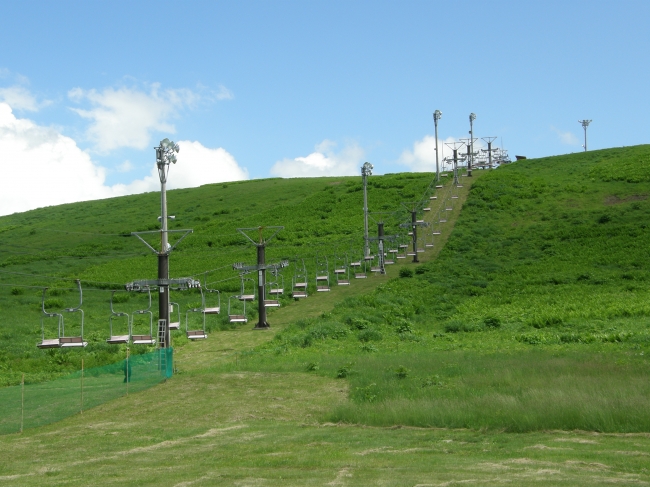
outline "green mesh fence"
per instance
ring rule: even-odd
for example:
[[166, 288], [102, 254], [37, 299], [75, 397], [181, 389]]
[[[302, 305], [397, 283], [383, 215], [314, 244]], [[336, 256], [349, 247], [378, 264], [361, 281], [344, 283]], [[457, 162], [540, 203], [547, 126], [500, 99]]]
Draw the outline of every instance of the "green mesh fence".
[[168, 348], [145, 354], [132, 356], [127, 360], [101, 367], [95, 367], [76, 372], [50, 382], [0, 388], [0, 434], [16, 433], [24, 429], [49, 424], [130, 393], [145, 390], [172, 376], [173, 360], [173, 348]]

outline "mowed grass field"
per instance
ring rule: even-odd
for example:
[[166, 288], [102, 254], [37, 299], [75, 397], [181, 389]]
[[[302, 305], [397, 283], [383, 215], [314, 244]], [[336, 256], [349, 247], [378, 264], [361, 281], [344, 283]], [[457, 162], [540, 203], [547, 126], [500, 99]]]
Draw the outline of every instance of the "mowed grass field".
[[3, 461], [0, 481], [9, 485], [53, 484], [200, 485], [644, 485], [649, 483], [650, 431], [648, 367], [650, 311], [647, 306], [647, 228], [650, 212], [650, 147], [642, 146], [520, 162], [466, 179], [438, 245], [421, 256], [422, 263], [392, 265], [387, 276], [362, 280], [281, 308], [270, 315], [272, 331], [252, 331], [251, 326], [214, 330], [205, 342], [182, 344], [176, 351], [177, 374], [160, 386], [124, 397], [51, 425], [0, 438]]

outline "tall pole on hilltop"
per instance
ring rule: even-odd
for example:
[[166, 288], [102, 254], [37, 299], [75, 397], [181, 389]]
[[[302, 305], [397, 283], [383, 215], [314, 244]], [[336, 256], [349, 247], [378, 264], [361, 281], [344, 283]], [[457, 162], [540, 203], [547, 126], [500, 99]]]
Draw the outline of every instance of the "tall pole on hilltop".
[[488, 146], [487, 153], [488, 151], [488, 166], [491, 170], [492, 168], [492, 153], [493, 151], [492, 146], [492, 142], [497, 138], [495, 137], [485, 137], [481, 138], [486, 142], [487, 142]]
[[166, 183], [170, 164], [177, 161], [175, 154], [179, 152], [179, 146], [166, 138], [161, 141], [159, 146], [155, 147], [156, 153], [156, 163], [161, 184], [161, 247], [158, 256], [158, 279], [160, 280], [159, 291], [159, 320], [165, 320], [164, 339], [158, 344], [162, 348], [168, 348], [170, 344], [169, 319], [169, 259], [170, 247], [168, 241], [168, 223], [166, 193]]
[[468, 153], [470, 153], [470, 157], [468, 159], [468, 165], [467, 176], [470, 177], [472, 176], [473, 156], [474, 153], [473, 148], [473, 140], [474, 142], [473, 133], [473, 122], [476, 118], [476, 115], [474, 113], [470, 113], [469, 117], [470, 125], [470, 129], [469, 133], [470, 135], [470, 146], [468, 146]]
[[435, 140], [436, 162], [436, 181], [440, 180], [439, 158], [438, 149], [438, 122], [442, 116], [442, 112], [439, 110], [435, 110], [433, 114], [434, 123], [435, 127]]
[[368, 176], [372, 175], [373, 165], [366, 161], [361, 168], [362, 179], [363, 183], [364, 203], [364, 257], [368, 257], [370, 254], [369, 242], [368, 229], [368, 214], [367, 191], [367, 180]]
[[586, 120], [580, 120], [578, 121], [582, 126], [584, 130], [584, 143], [583, 147], [585, 152], [587, 151], [587, 128], [592, 121], [593, 120], [588, 120], [584, 119]]

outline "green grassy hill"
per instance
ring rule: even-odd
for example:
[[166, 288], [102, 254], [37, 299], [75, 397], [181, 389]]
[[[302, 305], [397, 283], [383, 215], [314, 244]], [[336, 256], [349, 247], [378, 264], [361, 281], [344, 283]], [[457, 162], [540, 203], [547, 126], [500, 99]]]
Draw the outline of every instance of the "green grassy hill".
[[[86, 367], [100, 365], [124, 358], [125, 348], [104, 343], [109, 333], [109, 309], [110, 289], [124, 290], [124, 284], [135, 279], [156, 278], [157, 258], [130, 232], [157, 230], [160, 210], [158, 192], [140, 195], [44, 208], [0, 218], [0, 240], [3, 250], [0, 254], [0, 384], [17, 384], [25, 372], [28, 383], [43, 380], [64, 372], [79, 369], [81, 357], [85, 357]], [[280, 225], [285, 227], [267, 248], [267, 263], [286, 258], [293, 263], [304, 260], [310, 276], [314, 276], [316, 257], [327, 257], [333, 267], [336, 257], [360, 258], [363, 247], [363, 201], [360, 177], [277, 180], [276, 179], [236, 182], [168, 192], [168, 209], [175, 217], [171, 229], [193, 229], [194, 233], [181, 242], [170, 258], [171, 277], [193, 276], [221, 291], [224, 309], [229, 296], [239, 291], [240, 279], [231, 267], [234, 262], [255, 263], [255, 250], [236, 228]], [[53, 311], [77, 305], [79, 297], [72, 280], [81, 278], [84, 289], [85, 335], [90, 344], [83, 354], [71, 350], [41, 351], [35, 347], [41, 336], [41, 288], [48, 285], [47, 309]], [[388, 234], [400, 231], [397, 225], [408, 217], [400, 202], [420, 199], [432, 180], [432, 174], [398, 174], [372, 177], [369, 182], [369, 205], [374, 212], [392, 212], [382, 215]], [[147, 308], [147, 296], [135, 293], [117, 295], [115, 310], [127, 312]], [[180, 303], [182, 311], [201, 304], [199, 293], [172, 293], [172, 300]], [[70, 333], [80, 333], [79, 317], [66, 315], [65, 324]], [[222, 316], [208, 319], [209, 330], [227, 327], [227, 320]], [[284, 271], [285, 287], [290, 288], [295, 265]], [[146, 321], [141, 319], [135, 323], [143, 334], [148, 328]], [[50, 320], [46, 332], [56, 335], [56, 324]], [[183, 333], [177, 333], [176, 344], [183, 345]], [[135, 346], [132, 353], [145, 352], [147, 347]], [[249, 306], [248, 315], [255, 317], [255, 306]], [[151, 242], [155, 247], [157, 235], [151, 235]], [[282, 303], [290, 304], [286, 296]]]
[[[463, 208], [455, 207], [440, 244], [424, 256], [420, 265], [393, 265], [388, 276], [358, 282], [282, 307], [272, 314], [273, 331], [255, 333], [250, 325], [233, 329], [215, 322], [209, 340], [183, 345], [176, 352], [177, 375], [157, 387], [121, 398], [52, 425], [0, 438], [0, 454], [13, 460], [0, 465], [0, 481], [10, 485], [94, 483], [189, 485], [498, 485], [584, 485], [649, 483], [650, 427], [649, 398], [650, 308], [648, 303], [648, 224], [650, 220], [650, 145], [522, 161], [464, 179]], [[197, 234], [173, 257], [175, 275], [194, 274], [239, 260], [252, 261], [252, 249], [232, 240], [236, 226], [285, 224], [287, 240], [278, 242], [271, 258], [321, 254], [334, 255], [360, 243], [361, 212], [359, 178], [328, 180], [265, 181], [203, 188], [204, 198], [191, 200], [191, 190], [169, 207], [186, 209], [220, 192], [258, 186], [268, 203], [260, 211], [268, 221], [254, 221], [240, 201], [237, 215], [228, 204], [196, 214]], [[42, 238], [32, 252], [59, 252], [57, 263], [46, 272], [41, 260], [7, 263], [1, 270], [82, 278], [95, 281], [97, 336], [107, 327], [105, 286], [155, 272], [155, 259], [125, 237], [86, 235], [77, 232], [98, 233], [86, 203], [77, 212], [88, 224], [54, 233], [43, 209], [39, 228], [20, 227], [24, 213], [0, 221], [27, 253], [29, 238]], [[0, 305], [19, 326], [10, 327], [0, 361], [7, 379], [26, 366], [53, 374], [55, 359], [74, 369], [74, 355], [66, 353], [66, 361], [35, 350], [38, 295], [30, 290], [14, 295], [8, 285]], [[370, 208], [387, 212], [401, 201], [418, 198], [430, 182], [431, 175], [392, 175], [374, 180]], [[61, 242], [78, 238], [78, 250], [93, 242], [126, 246], [77, 256]], [[311, 184], [313, 189], [289, 202], [285, 221], [272, 219], [275, 198], [292, 197]], [[105, 205], [150, 198], [145, 215], [156, 215], [157, 194], [95, 203]], [[137, 219], [130, 223], [104, 227], [101, 232], [120, 233]], [[303, 228], [320, 228], [323, 221], [332, 232], [316, 236]], [[85, 353], [100, 356], [100, 338]], [[43, 285], [50, 282], [23, 276], [25, 284]], [[229, 279], [226, 267], [208, 279]], [[74, 301], [74, 292], [65, 292], [52, 298]], [[322, 200], [330, 201], [331, 212], [321, 211]], [[33, 257], [15, 254], [6, 260]], [[212, 253], [225, 246], [231, 253]], [[178, 227], [189, 226], [179, 215]], [[124, 253], [118, 261], [110, 252]], [[185, 305], [197, 298], [187, 294]]]

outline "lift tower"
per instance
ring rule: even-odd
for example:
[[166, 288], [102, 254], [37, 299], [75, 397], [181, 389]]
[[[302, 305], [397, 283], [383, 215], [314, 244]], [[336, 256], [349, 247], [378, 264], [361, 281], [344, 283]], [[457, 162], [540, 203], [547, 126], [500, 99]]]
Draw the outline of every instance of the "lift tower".
[[[159, 290], [159, 314], [158, 347], [163, 348], [170, 348], [169, 317], [169, 288], [170, 284], [169, 273], [169, 256], [173, 249], [193, 230], [168, 230], [168, 221], [166, 195], [166, 185], [169, 165], [178, 162], [175, 153], [179, 152], [179, 145], [166, 138], [161, 141], [159, 146], [154, 148], [156, 152], [156, 163], [161, 184], [161, 231], [133, 232], [131, 234], [137, 237], [151, 250], [158, 256], [158, 279], [147, 281], [152, 286], [157, 286]], [[142, 235], [160, 233], [160, 251], [155, 248], [142, 238]], [[169, 244], [168, 233], [184, 233], [173, 245]], [[186, 278], [183, 282], [189, 282]]]
[[[257, 271], [258, 275], [258, 311], [259, 319], [257, 324], [254, 329], [268, 329], [270, 326], [266, 318], [265, 294], [266, 278], [266, 269], [276, 271], [289, 265], [288, 261], [284, 260], [278, 263], [270, 264], [265, 264], [265, 249], [267, 242], [271, 240], [278, 232], [284, 228], [283, 226], [274, 226], [264, 227], [260, 226], [255, 228], [238, 228], [237, 230], [249, 240], [257, 249], [257, 265], [250, 266], [246, 266], [242, 263], [237, 263], [233, 264], [233, 269], [245, 272]], [[263, 232], [266, 229], [275, 230], [269, 238], [264, 239]], [[251, 232], [258, 231], [258, 238], [255, 240], [249, 236], [247, 232]]]

